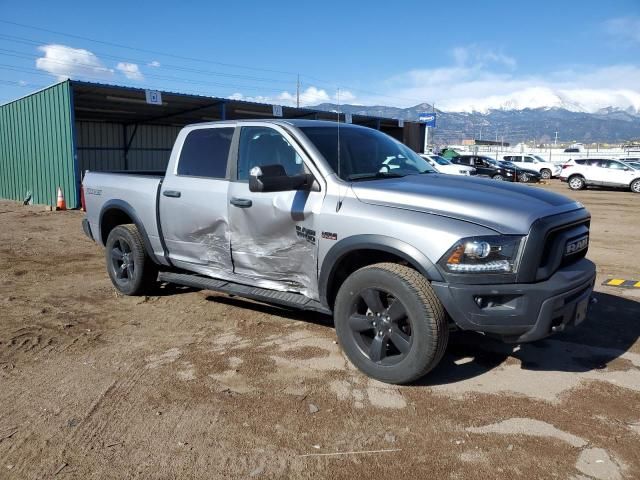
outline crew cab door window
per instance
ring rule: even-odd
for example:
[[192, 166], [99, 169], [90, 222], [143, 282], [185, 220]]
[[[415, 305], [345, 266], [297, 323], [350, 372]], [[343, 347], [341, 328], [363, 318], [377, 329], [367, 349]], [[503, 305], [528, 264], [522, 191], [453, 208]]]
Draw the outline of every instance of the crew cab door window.
[[237, 172], [237, 179], [245, 181], [249, 179], [249, 172], [254, 166], [279, 164], [283, 166], [287, 175], [291, 176], [304, 173], [305, 169], [302, 159], [287, 139], [274, 129], [266, 127], [243, 127], [240, 135]]
[[226, 175], [228, 158], [231, 142], [233, 136], [234, 128], [205, 128], [193, 130], [189, 133], [185, 139], [180, 155], [177, 170], [177, 175], [224, 179]]
[[524, 158], [524, 163], [528, 163], [530, 164], [535, 163], [535, 162], [533, 158], [534, 157], [526, 156]]

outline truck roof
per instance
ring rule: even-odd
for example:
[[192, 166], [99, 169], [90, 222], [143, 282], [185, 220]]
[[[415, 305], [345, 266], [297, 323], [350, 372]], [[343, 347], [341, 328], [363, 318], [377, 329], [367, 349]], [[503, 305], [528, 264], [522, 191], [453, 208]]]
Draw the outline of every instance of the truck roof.
[[[266, 123], [270, 123], [282, 125], [289, 125], [297, 127], [331, 127], [335, 128], [338, 122], [325, 120], [299, 119], [279, 119], [269, 118], [267, 119], [259, 118], [249, 119], [226, 120], [207, 122], [201, 122], [188, 125], [186, 127], [208, 125], [231, 124], [238, 124], [258, 122]], [[359, 125], [349, 124], [340, 122], [340, 128], [368, 128]]]

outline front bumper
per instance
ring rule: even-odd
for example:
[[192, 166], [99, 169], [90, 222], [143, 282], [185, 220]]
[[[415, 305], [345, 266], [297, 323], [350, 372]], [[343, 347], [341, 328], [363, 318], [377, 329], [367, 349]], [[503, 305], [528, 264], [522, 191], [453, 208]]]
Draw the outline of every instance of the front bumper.
[[586, 315], [595, 281], [595, 265], [587, 259], [583, 259], [559, 270], [545, 281], [527, 284], [504, 284], [484, 285], [450, 284], [439, 282], [431, 283], [437, 295], [453, 320], [461, 329], [477, 331], [498, 336], [509, 342], [528, 342], [540, 339], [583, 321]]

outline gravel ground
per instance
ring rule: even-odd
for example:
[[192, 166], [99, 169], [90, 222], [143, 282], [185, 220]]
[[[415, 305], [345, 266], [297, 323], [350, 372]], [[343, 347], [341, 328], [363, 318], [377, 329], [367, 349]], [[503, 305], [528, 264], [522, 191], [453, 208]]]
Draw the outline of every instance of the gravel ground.
[[599, 190], [572, 192], [556, 181], [541, 187], [564, 193], [584, 203], [593, 215], [589, 257], [598, 264], [597, 304], [585, 324], [547, 340], [521, 346], [505, 345], [475, 334], [455, 333], [441, 366], [415, 386], [397, 387], [374, 382], [353, 369], [339, 350], [330, 317], [290, 311], [209, 292], [167, 287], [152, 297], [123, 297], [115, 293], [105, 271], [102, 250], [81, 234], [81, 211], [57, 213], [0, 201], [0, 478], [374, 478], [640, 478], [640, 291], [600, 286], [609, 276], [640, 279], [640, 258], [632, 252], [640, 235], [640, 196], [626, 192]]

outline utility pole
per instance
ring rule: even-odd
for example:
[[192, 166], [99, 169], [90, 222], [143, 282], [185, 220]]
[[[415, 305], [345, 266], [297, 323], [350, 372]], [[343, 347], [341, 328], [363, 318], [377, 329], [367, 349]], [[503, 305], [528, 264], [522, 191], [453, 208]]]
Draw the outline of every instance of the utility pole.
[[296, 92], [296, 107], [299, 108], [300, 106], [300, 76], [298, 73], [297, 77]]
[[558, 145], [557, 144], [558, 135], [558, 131], [555, 131], [555, 135], [554, 146]]

